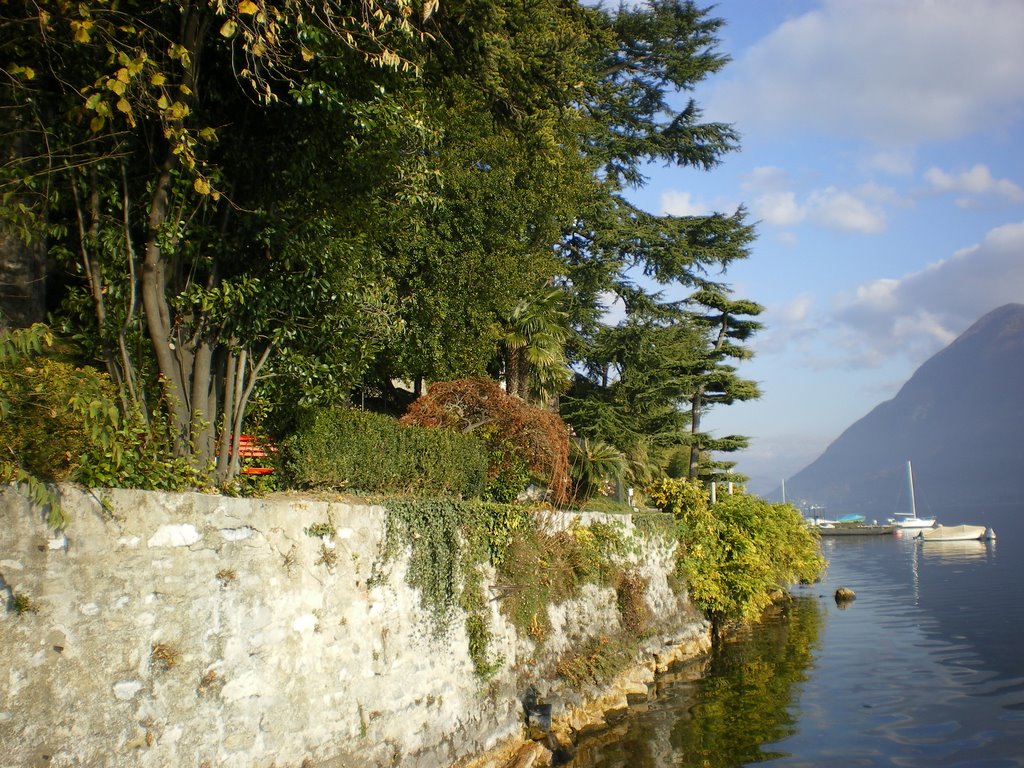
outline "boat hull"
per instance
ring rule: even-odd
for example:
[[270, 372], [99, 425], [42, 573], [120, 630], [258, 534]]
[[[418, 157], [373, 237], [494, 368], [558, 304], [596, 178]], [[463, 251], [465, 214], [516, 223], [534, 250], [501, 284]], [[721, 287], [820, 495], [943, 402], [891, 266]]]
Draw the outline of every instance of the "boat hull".
[[971, 525], [955, 525], [951, 526], [939, 526], [934, 528], [922, 530], [916, 537], [927, 542], [956, 541], [978, 540], [987, 538], [987, 530], [985, 526]]
[[830, 526], [817, 526], [813, 529], [818, 532], [820, 536], [854, 536], [877, 535], [891, 535], [896, 531], [896, 526], [891, 524], [885, 525], [877, 525], [850, 523], [845, 524], [841, 523]]

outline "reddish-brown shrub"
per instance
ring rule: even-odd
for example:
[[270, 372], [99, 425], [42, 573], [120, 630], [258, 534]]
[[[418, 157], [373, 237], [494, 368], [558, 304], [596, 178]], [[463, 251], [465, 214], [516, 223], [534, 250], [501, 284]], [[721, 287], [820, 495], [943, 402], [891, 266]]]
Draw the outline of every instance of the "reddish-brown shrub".
[[414, 402], [401, 420], [401, 424], [450, 429], [465, 433], [480, 429], [479, 434], [497, 454], [510, 446], [523, 459], [534, 475], [548, 483], [554, 504], [563, 504], [568, 500], [570, 488], [569, 469], [569, 443], [568, 428], [559, 416], [552, 412], [529, 406], [519, 399], [508, 394], [495, 382], [485, 379], [462, 379], [432, 384], [429, 392]]

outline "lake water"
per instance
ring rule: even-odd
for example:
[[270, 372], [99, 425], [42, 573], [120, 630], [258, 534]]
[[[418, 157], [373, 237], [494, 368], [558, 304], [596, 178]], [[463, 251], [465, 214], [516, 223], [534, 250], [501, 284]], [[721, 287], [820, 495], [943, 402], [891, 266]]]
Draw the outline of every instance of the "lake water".
[[[951, 523], [968, 522], [993, 526], [999, 538], [994, 542], [921, 543], [902, 536], [837, 537], [821, 539], [830, 566], [822, 583], [794, 590], [795, 600], [763, 623], [737, 635], [709, 658], [676, 669], [659, 681], [656, 698], [609, 729], [583, 740], [571, 765], [577, 768], [717, 767], [758, 764], [790, 768], [817, 766], [985, 767], [1024, 766], [1024, 513], [975, 512], [960, 519], [943, 515]], [[858, 597], [843, 608], [832, 597], [839, 586], [851, 587]]]

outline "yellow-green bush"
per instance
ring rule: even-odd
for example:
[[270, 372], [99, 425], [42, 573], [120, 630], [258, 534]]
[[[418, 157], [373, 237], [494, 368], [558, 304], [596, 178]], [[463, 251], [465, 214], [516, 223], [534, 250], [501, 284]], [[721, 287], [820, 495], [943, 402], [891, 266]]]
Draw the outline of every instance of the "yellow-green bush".
[[727, 495], [712, 505], [702, 487], [690, 481], [667, 479], [648, 491], [653, 503], [675, 516], [681, 546], [679, 567], [687, 582], [692, 601], [719, 628], [731, 621], [748, 621], [758, 618], [777, 591], [797, 582], [809, 582], [818, 577], [825, 565], [816, 536], [803, 521], [798, 511], [789, 505], [772, 504], [755, 496], [744, 494]]
[[169, 490], [180, 489], [196, 482], [197, 474], [186, 460], [173, 458], [159, 429], [147, 423], [142, 414], [129, 408], [108, 376], [88, 366], [79, 367], [47, 354], [54, 342], [52, 333], [44, 325], [5, 332], [0, 337], [0, 445], [4, 446], [0, 462], [0, 482], [18, 482], [37, 503], [50, 505], [50, 523], [56, 527], [64, 523], [57, 494], [48, 490], [44, 484], [69, 481], [91, 486], [131, 487]]

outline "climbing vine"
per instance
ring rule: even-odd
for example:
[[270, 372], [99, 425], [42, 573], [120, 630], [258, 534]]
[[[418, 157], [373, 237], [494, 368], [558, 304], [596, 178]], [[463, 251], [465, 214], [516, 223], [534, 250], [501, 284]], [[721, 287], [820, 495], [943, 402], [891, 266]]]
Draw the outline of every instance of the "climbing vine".
[[602, 522], [585, 526], [575, 520], [562, 531], [549, 531], [537, 513], [523, 506], [447, 499], [388, 501], [386, 531], [373, 578], [382, 579], [385, 569], [404, 549], [409, 551], [408, 584], [419, 591], [421, 604], [429, 618], [432, 635], [438, 639], [446, 636], [459, 616], [463, 617], [471, 657], [478, 676], [485, 681], [501, 667], [502, 660], [493, 654], [489, 602], [492, 595], [485, 594], [483, 565], [493, 566], [495, 576], [494, 593], [504, 614], [520, 632], [542, 643], [551, 629], [547, 606], [578, 596], [584, 584], [591, 583], [616, 589], [617, 601], [628, 631], [639, 635], [647, 628], [642, 599], [647, 585], [635, 574], [626, 574], [618, 562], [626, 550], [624, 537], [619, 527]]

